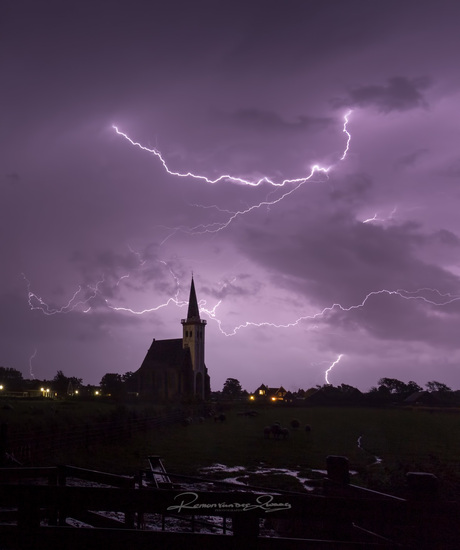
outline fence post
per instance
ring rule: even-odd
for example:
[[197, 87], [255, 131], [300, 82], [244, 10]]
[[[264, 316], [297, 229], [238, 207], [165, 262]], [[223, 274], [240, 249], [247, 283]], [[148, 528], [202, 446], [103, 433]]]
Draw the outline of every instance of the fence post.
[[[349, 459], [344, 456], [330, 455], [326, 457], [327, 473], [327, 478], [324, 485], [325, 491], [329, 496], [337, 496], [341, 497], [348, 494], [348, 486], [350, 482], [349, 465]], [[344, 505], [341, 509], [336, 511], [335, 515], [331, 515], [327, 520], [329, 524], [329, 531], [333, 538], [337, 540], [351, 540], [353, 527], [350, 515], [350, 510]]]
[[26, 487], [23, 493], [23, 500], [18, 506], [18, 511], [17, 522], [20, 545], [21, 548], [34, 548], [34, 542], [37, 538], [38, 532], [40, 525], [40, 511], [37, 497], [32, 487]]
[[3, 466], [6, 462], [7, 437], [7, 424], [5, 423], [1, 423], [0, 428], [0, 466]]
[[431, 549], [443, 540], [444, 533], [440, 532], [438, 522], [437, 514], [438, 484], [438, 479], [434, 474], [422, 472], [407, 472], [406, 478], [409, 494], [411, 523], [415, 529], [414, 534], [418, 549]]
[[259, 532], [259, 517], [255, 514], [248, 512], [240, 512], [232, 515], [232, 524], [233, 536], [240, 540], [244, 539], [246, 545], [248, 541], [252, 540], [257, 539]]
[[335, 482], [343, 485], [347, 485], [350, 483], [349, 466], [349, 462], [347, 457], [343, 456], [330, 455], [326, 457], [327, 471], [327, 475], [328, 479]]

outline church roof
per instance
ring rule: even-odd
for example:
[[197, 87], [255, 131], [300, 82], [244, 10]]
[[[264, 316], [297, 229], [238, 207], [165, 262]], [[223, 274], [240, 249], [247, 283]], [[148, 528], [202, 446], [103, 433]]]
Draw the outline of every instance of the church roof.
[[169, 339], [167, 340], [153, 340], [152, 344], [149, 349], [142, 366], [146, 364], [154, 364], [163, 367], [178, 367], [176, 366], [187, 364], [190, 354], [190, 350], [187, 348], [183, 348], [183, 343], [182, 339]]
[[200, 320], [199, 310], [196, 295], [193, 277], [192, 278], [190, 292], [189, 303], [188, 307], [187, 320]]

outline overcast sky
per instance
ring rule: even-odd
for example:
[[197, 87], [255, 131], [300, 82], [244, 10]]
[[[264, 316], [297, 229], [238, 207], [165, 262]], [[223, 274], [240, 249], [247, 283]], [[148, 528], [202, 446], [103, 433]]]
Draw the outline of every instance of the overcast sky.
[[460, 389], [460, 148], [459, 3], [455, 0], [314, 0], [189, 1], [5, 0], [0, 9], [0, 365], [19, 369], [25, 378], [52, 379], [58, 370], [96, 385], [105, 373], [137, 371], [153, 339], [181, 338], [192, 272], [206, 329], [206, 360], [213, 390], [220, 390], [227, 377], [237, 378], [249, 392], [262, 383], [294, 390], [325, 383], [350, 384], [366, 391], [384, 376], [423, 384], [434, 379]]

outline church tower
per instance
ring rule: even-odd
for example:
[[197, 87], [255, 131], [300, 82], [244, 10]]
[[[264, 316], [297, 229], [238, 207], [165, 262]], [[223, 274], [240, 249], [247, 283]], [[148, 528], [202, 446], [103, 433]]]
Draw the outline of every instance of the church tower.
[[191, 356], [193, 368], [193, 393], [197, 398], [205, 399], [207, 393], [207, 371], [204, 360], [205, 338], [205, 332], [206, 320], [201, 320], [200, 318], [193, 277], [192, 277], [187, 317], [188, 318], [180, 320], [183, 326], [183, 348], [189, 348]]

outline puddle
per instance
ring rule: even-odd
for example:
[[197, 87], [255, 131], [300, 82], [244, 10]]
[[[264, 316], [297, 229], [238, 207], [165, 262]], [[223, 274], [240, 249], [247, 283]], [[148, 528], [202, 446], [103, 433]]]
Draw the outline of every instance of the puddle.
[[[243, 466], [228, 467], [221, 464], [215, 464], [208, 467], [200, 468], [199, 475], [206, 475], [216, 473], [225, 473], [232, 474], [221, 480], [222, 481], [240, 486], [250, 485], [244, 482], [245, 479], [249, 480], [249, 477], [255, 475], [288, 475], [298, 480], [306, 491], [315, 491], [317, 479], [314, 479], [300, 475], [300, 471], [286, 468], [274, 468], [266, 467], [262, 465], [257, 468], [253, 468], [249, 471]], [[321, 474], [325, 476], [327, 474], [326, 470], [311, 469], [310, 471]]]
[[365, 453], [372, 456], [374, 460], [370, 465], [373, 465], [382, 463], [383, 459], [382, 458], [372, 454], [372, 453], [362, 446], [362, 441], [363, 437], [361, 434], [358, 438], [357, 443], [358, 448]]

